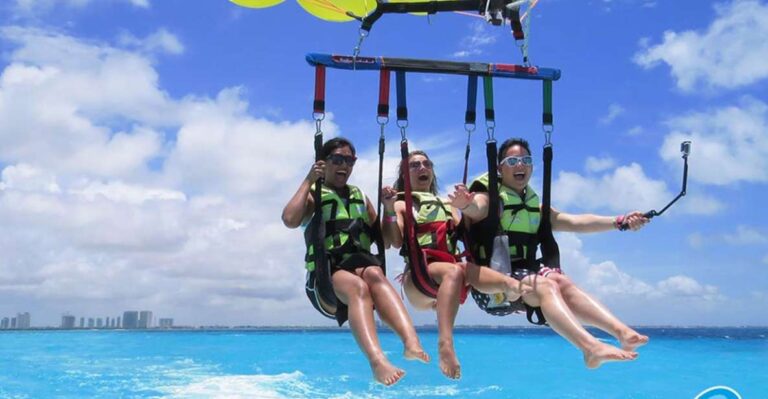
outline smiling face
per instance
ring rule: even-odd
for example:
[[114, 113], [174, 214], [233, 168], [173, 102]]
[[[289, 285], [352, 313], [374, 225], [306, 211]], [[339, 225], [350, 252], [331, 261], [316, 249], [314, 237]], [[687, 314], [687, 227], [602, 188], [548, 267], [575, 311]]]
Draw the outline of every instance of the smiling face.
[[[509, 166], [507, 163], [503, 162], [498, 167], [501, 174], [503, 184], [522, 195], [531, 177], [533, 168], [532, 165], [525, 165], [522, 161], [513, 166]], [[520, 157], [529, 156], [530, 154], [523, 146], [515, 144], [509, 147], [504, 154], [504, 158], [512, 156], [515, 157]]]
[[[333, 150], [325, 162], [325, 184], [330, 187], [335, 188], [343, 188], [346, 184], [353, 170], [354, 162], [350, 165], [347, 161], [348, 160], [354, 159], [353, 150], [348, 146], [343, 146]], [[334, 159], [339, 159], [340, 157], [346, 158], [337, 165]]]
[[420, 154], [413, 154], [409, 159], [408, 165], [409, 167], [409, 176], [412, 188], [412, 191], [423, 192], [431, 192], [432, 190], [434, 180], [433, 165], [426, 155]]

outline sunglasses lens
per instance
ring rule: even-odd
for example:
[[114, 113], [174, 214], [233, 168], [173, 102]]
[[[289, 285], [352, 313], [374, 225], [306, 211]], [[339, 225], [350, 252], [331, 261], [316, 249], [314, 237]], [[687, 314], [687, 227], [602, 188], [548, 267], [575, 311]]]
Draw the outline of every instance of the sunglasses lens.
[[412, 169], [416, 170], [423, 166], [423, 167], [427, 169], [431, 169], [433, 165], [433, 163], [429, 160], [425, 160], [423, 161], [413, 161], [409, 162], [409, 167]]
[[530, 156], [526, 156], [520, 157], [510, 156], [501, 161], [511, 167], [515, 166], [520, 163], [527, 166], [532, 165], [533, 161], [532, 157]]
[[346, 163], [350, 166], [352, 166], [356, 163], [356, 158], [352, 156], [343, 155], [339, 154], [333, 154], [329, 156], [328, 155], [327, 161], [328, 160], [334, 165], [338, 166], [344, 164], [342, 163]]

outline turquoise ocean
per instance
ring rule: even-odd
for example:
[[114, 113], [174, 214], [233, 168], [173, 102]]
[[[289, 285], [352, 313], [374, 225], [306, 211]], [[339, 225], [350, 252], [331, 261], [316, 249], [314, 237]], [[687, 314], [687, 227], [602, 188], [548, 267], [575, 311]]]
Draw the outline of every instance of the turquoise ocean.
[[609, 363], [596, 370], [586, 369], [577, 350], [546, 328], [465, 328], [457, 331], [455, 341], [463, 372], [462, 380], [449, 380], [440, 373], [436, 364], [436, 330], [419, 331], [423, 342], [433, 358], [432, 364], [404, 361], [400, 341], [390, 331], [380, 333], [383, 348], [394, 363], [408, 372], [398, 385], [389, 388], [373, 383], [368, 365], [348, 330], [287, 329], [283, 330], [60, 331], [52, 330], [0, 332], [0, 398], [531, 398], [694, 398], [709, 387], [727, 386], [739, 393], [742, 398], [768, 398], [768, 328], [648, 328], [639, 330], [651, 337], [650, 345], [640, 348], [639, 360], [626, 363]]

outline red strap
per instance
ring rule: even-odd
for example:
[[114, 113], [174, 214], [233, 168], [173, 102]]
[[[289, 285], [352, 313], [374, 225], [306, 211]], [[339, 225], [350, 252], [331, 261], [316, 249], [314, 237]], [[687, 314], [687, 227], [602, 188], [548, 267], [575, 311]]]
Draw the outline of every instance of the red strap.
[[314, 113], [320, 114], [324, 114], [325, 106], [325, 65], [316, 65], [315, 78], [315, 90], [314, 109]]
[[378, 109], [378, 116], [384, 118], [388, 118], [389, 110], [390, 84], [390, 71], [387, 69], [381, 69], [380, 72], [379, 102]]

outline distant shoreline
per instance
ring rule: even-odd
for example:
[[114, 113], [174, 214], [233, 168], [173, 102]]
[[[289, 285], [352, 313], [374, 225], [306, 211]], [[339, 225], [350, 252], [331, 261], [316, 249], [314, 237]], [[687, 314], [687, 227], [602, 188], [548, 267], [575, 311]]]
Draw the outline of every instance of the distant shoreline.
[[[349, 330], [347, 326], [340, 327], [332, 326], [199, 326], [195, 327], [187, 326], [168, 328], [129, 329], [115, 328], [71, 328], [67, 329], [56, 327], [35, 327], [23, 329], [1, 329], [0, 333], [25, 332], [81, 331], [100, 332], [215, 332], [299, 332], [336, 332]], [[547, 326], [502, 326], [480, 325], [461, 325], [454, 328], [458, 332], [499, 332], [508, 331], [555, 333]], [[768, 330], [768, 326], [633, 326], [633, 328], [649, 331], [672, 330], [680, 331], [691, 330]], [[416, 326], [417, 331], [429, 332], [437, 330], [437, 326], [429, 325]], [[380, 330], [385, 333], [392, 331], [385, 327]]]

